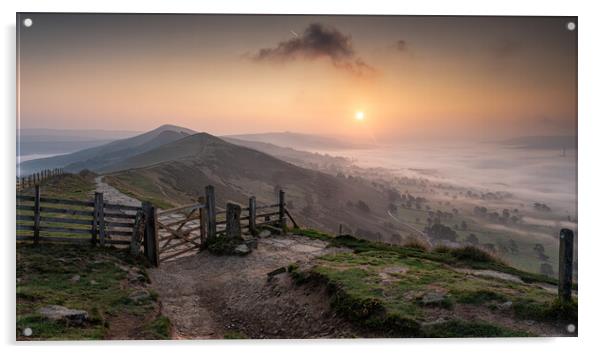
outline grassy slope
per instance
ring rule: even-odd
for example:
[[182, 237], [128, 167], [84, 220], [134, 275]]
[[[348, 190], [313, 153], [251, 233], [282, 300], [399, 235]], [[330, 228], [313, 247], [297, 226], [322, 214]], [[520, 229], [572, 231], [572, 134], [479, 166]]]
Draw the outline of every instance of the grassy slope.
[[136, 170], [128, 170], [120, 173], [105, 176], [105, 182], [109, 184], [123, 193], [139, 200], [149, 202], [162, 209], [168, 209], [174, 207], [176, 203], [172, 201], [167, 201], [167, 196], [163, 194], [161, 190], [157, 186], [158, 184], [149, 177], [144, 175]]
[[[483, 311], [490, 311], [499, 315], [539, 321], [554, 322], [558, 320], [576, 324], [577, 304], [562, 306], [555, 301], [555, 295], [528, 283], [538, 281], [552, 284], [555, 280], [536, 274], [532, 274], [509, 267], [487, 254], [471, 248], [456, 250], [443, 249], [428, 251], [419, 248], [390, 246], [355, 239], [350, 237], [334, 237], [310, 230], [295, 230], [300, 234], [329, 241], [332, 246], [344, 246], [352, 249], [353, 253], [341, 253], [323, 256], [308, 270], [298, 270], [294, 264], [289, 269], [293, 277], [300, 281], [315, 280], [326, 283], [332, 291], [332, 304], [334, 309], [345, 316], [372, 329], [394, 336], [426, 336], [430, 337], [451, 336], [523, 336], [532, 334], [502, 327], [494, 323], [468, 322], [459, 317], [443, 323], [427, 324], [434, 307], [451, 311], [451, 315], [455, 317], [454, 307], [460, 304], [481, 307]], [[488, 269], [516, 275], [525, 282], [520, 283], [482, 276], [468, 276], [452, 268]], [[447, 294], [441, 302], [427, 306], [421, 303], [422, 296], [433, 291], [443, 292]], [[513, 301], [509, 313], [500, 313], [496, 306], [508, 301]]]
[[[156, 315], [158, 307], [155, 295], [136, 303], [128, 298], [130, 290], [125, 273], [116, 263], [133, 265], [144, 270], [143, 264], [132, 261], [124, 250], [94, 248], [87, 246], [44, 244], [36, 247], [30, 244], [17, 244], [17, 340], [46, 339], [103, 339], [109, 335], [113, 321], [119, 316], [127, 316], [129, 328], [139, 328], [136, 332], [139, 338], [154, 339], [164, 339], [169, 337], [169, 322], [165, 318]], [[46, 320], [37, 314], [38, 309], [50, 305], [58, 305], [87, 311], [90, 316], [90, 322], [82, 327], [70, 327], [58, 322]], [[34, 331], [30, 338], [23, 336], [23, 330], [28, 327]], [[74, 275], [82, 277], [76, 282], [71, 280]], [[156, 314], [149, 318], [148, 314]]]
[[[169, 321], [161, 316], [146, 318], [147, 313], [154, 311], [157, 306], [155, 298], [139, 303], [133, 303], [128, 298], [128, 290], [125, 272], [115, 264], [132, 262], [125, 252], [112, 248], [104, 249], [73, 245], [44, 243], [37, 247], [27, 243], [17, 243], [17, 340], [38, 339], [102, 339], [109, 335], [112, 320], [119, 314], [127, 314], [132, 321], [131, 325], [140, 327], [138, 331], [140, 338], [164, 339], [169, 337]], [[41, 183], [41, 196], [79, 200], [91, 200], [94, 189], [94, 175], [89, 173], [59, 175]], [[45, 320], [36, 314], [39, 308], [48, 305], [59, 305], [88, 311], [91, 317], [91, 323], [81, 328], [67, 326]], [[28, 327], [34, 331], [32, 337], [24, 337], [21, 332]], [[76, 274], [81, 276], [80, 282], [73, 282], [69, 280]], [[89, 237], [76, 234], [72, 235], [55, 233], [56, 236]], [[33, 188], [21, 192], [28, 195], [33, 194]], [[137, 267], [144, 269], [144, 265], [135, 261]], [[51, 226], [66, 226], [52, 222]], [[63, 215], [53, 214], [59, 218]]]

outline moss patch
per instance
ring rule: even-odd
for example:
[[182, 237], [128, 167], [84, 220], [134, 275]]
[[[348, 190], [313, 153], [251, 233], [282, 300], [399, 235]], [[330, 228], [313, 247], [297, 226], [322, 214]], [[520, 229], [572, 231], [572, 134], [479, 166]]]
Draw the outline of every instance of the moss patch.
[[[17, 244], [17, 290], [16, 294], [17, 314], [17, 340], [48, 339], [54, 340], [75, 339], [103, 339], [108, 333], [112, 318], [122, 314], [127, 314], [141, 324], [150, 312], [156, 309], [156, 296], [134, 303], [128, 296], [130, 291], [127, 286], [127, 273], [119, 267], [117, 263], [134, 265], [139, 268], [144, 268], [144, 263], [132, 260], [125, 251], [86, 246], [45, 244], [38, 246], [27, 244]], [[59, 305], [74, 309], [87, 311], [91, 320], [82, 327], [71, 327], [61, 323], [46, 320], [37, 314], [40, 308], [49, 305]], [[24, 328], [31, 328], [33, 333], [28, 337], [23, 335]], [[74, 276], [79, 276], [79, 280], [74, 280]]]
[[[497, 311], [498, 305], [512, 300], [514, 311], [518, 317], [539, 321], [576, 321], [576, 305], [554, 305], [555, 295], [537, 286], [492, 277], [467, 274], [455, 270], [454, 266], [478, 269], [488, 269], [518, 275], [522, 280], [541, 278], [512, 268], [487, 253], [472, 247], [431, 251], [420, 248], [393, 246], [362, 240], [349, 236], [332, 236], [311, 230], [296, 230], [297, 234], [328, 241], [330, 246], [351, 248], [354, 252], [344, 252], [325, 255], [317, 259], [309, 269], [301, 269], [296, 265], [289, 265], [288, 271], [297, 283], [316, 281], [327, 285], [331, 295], [331, 305], [336, 312], [365, 327], [387, 335], [408, 337], [419, 336], [437, 337], [442, 336], [462, 337], [467, 336], [523, 336], [529, 333], [502, 328], [495, 323], [468, 323], [459, 317], [448, 323], [428, 326], [430, 313], [437, 307], [450, 311], [455, 316], [453, 309], [456, 303], [475, 305], [485, 312]], [[503, 316], [513, 316], [509, 314], [499, 314]]]

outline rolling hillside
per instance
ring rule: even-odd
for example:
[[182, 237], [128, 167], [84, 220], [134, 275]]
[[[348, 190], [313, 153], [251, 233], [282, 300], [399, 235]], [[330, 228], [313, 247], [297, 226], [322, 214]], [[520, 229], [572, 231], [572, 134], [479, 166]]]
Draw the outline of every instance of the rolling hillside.
[[164, 145], [103, 168], [102, 172], [109, 173], [107, 181], [120, 189], [141, 199], [162, 200], [175, 205], [189, 202], [204, 194], [204, 187], [209, 184], [215, 185], [219, 205], [223, 206], [227, 199], [247, 204], [249, 195], [255, 195], [260, 203], [273, 203], [280, 188], [286, 191], [290, 209], [300, 223], [332, 231], [337, 230], [339, 223], [345, 224], [347, 230], [366, 234], [379, 233], [385, 241], [396, 230], [384, 226], [388, 218], [386, 211], [388, 200], [383, 192], [374, 188], [368, 181], [355, 178], [336, 177], [325, 173], [299, 167], [258, 151], [228, 143], [221, 139], [205, 133], [199, 133]]
[[193, 133], [195, 132], [188, 129], [170, 125], [164, 125], [156, 129], [130, 138], [117, 140], [106, 144], [82, 150], [69, 154], [47, 158], [39, 159], [23, 162], [20, 166], [21, 174], [28, 174], [42, 169], [59, 168], [63, 168], [67, 171], [73, 172], [77, 172], [83, 169], [88, 169], [96, 171], [121, 160], [152, 149], [169, 142], [174, 141]]

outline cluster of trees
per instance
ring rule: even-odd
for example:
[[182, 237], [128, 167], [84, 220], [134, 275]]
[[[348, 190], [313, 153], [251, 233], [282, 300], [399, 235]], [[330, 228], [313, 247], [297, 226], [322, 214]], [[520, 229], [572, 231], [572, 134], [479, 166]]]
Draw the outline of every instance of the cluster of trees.
[[425, 227], [424, 232], [430, 237], [439, 240], [444, 240], [449, 241], [456, 242], [458, 238], [457, 232], [451, 228], [445, 225], [438, 223]]
[[[511, 193], [498, 191], [494, 192], [487, 192], [483, 193], [479, 192], [473, 192], [469, 190], [467, 190], [464, 195], [468, 198], [474, 199], [487, 200], [502, 200], [507, 198], [511, 198], [513, 196]], [[460, 194], [462, 194], [461, 191]]]
[[408, 192], [402, 194], [400, 198], [401, 203], [407, 208], [412, 208], [414, 205], [416, 209], [421, 210], [423, 205], [427, 202], [427, 199], [422, 197], [416, 197], [412, 195]]
[[550, 212], [551, 210], [551, 208], [545, 204], [543, 203], [539, 203], [537, 202], [533, 204], [534, 209], [538, 211], [545, 212]]
[[521, 219], [517, 209], [511, 211], [508, 209], [503, 209], [502, 213], [495, 211], [490, 211], [485, 207], [475, 206], [473, 210], [473, 214], [480, 217], [485, 218], [494, 223], [505, 224], [518, 224]]

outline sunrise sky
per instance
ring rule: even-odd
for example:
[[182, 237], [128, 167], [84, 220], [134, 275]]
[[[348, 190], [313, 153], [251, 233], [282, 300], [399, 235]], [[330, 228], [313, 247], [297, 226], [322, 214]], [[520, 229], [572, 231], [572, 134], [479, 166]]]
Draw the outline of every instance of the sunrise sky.
[[[280, 131], [365, 136], [387, 139], [432, 135], [471, 136], [480, 138], [576, 133], [577, 31], [568, 31], [567, 24], [572, 18], [333, 16], [135, 15], [21, 14], [17, 18], [20, 119], [21, 128], [48, 128], [71, 129], [92, 128], [145, 131], [167, 123], [220, 135]], [[31, 17], [34, 26], [24, 27], [20, 21]], [[363, 112], [363, 119], [357, 119], [358, 112]]]

